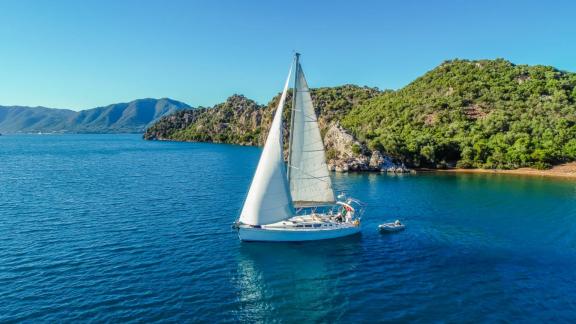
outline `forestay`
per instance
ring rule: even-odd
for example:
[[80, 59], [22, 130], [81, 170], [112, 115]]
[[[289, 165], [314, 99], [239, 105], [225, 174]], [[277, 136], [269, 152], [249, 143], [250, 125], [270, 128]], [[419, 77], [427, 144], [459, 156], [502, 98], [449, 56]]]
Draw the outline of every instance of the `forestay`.
[[295, 90], [293, 104], [294, 104], [292, 116], [290, 153], [289, 164], [289, 180], [292, 199], [295, 206], [302, 206], [327, 203], [333, 203], [335, 200], [326, 162], [324, 147], [316, 115], [308, 86], [301, 65], [297, 63], [295, 75]]
[[294, 214], [283, 156], [282, 114], [287, 92], [292, 70], [291, 67], [264, 147], [253, 179], [239, 219], [240, 223], [251, 225], [260, 225], [273, 223], [293, 216]]

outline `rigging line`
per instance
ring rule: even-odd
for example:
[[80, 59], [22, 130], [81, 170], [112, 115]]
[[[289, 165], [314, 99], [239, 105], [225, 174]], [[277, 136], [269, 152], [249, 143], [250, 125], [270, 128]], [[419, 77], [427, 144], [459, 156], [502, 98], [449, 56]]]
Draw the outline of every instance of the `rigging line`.
[[313, 163], [316, 165], [308, 165], [310, 164], [305, 162], [307, 162], [313, 161], [311, 159], [307, 159], [305, 160], [300, 160], [305, 163], [302, 163], [297, 165], [295, 163], [293, 166], [308, 170], [320, 170], [326, 167], [328, 165], [323, 161], [321, 161], [317, 163]]
[[[319, 176], [312, 177], [308, 177], [302, 176], [304, 177], [294, 177], [294, 180], [313, 180], [328, 179], [329, 177], [330, 176], [325, 176], [317, 177]], [[312, 186], [311, 183], [310, 186]]]
[[[318, 175], [312, 176], [305, 174], [301, 174], [293, 179], [314, 179], [308, 177], [325, 178], [329, 178], [330, 176], [328, 174], [324, 175]], [[315, 171], [313, 170], [312, 170], [310, 171]], [[303, 171], [302, 173], [304, 173]]]
[[302, 150], [300, 156], [300, 160], [307, 161], [313, 161], [318, 159], [318, 158], [324, 156], [321, 154], [324, 150], [323, 149], [320, 149], [316, 150]]
[[[315, 115], [303, 114], [303, 117], [307, 118], [314, 121], [317, 121], [317, 119]], [[305, 110], [301, 109], [295, 108], [293, 109], [291, 110], [293, 111], [298, 112], [302, 112]]]
[[304, 114], [304, 118], [305, 117], [309, 119], [309, 122], [313, 121], [317, 121], [317, 119], [315, 115], [313, 116], [308, 114]]
[[[306, 143], [306, 146], [308, 146], [312, 144], [316, 144], [322, 140], [320, 139], [316, 139], [313, 141], [308, 141], [310, 142]], [[309, 133], [308, 131], [307, 133]]]
[[324, 181], [322, 182], [330, 183], [330, 182], [324, 179], [317, 177], [306, 172], [299, 168], [295, 167], [291, 165], [288, 165], [289, 168], [294, 168], [292, 169], [298, 170], [306, 175], [310, 177], [310, 179], [313, 178], [317, 180]]
[[318, 171], [316, 170], [309, 170], [307, 173], [306, 171], [300, 172], [295, 172], [295, 179], [308, 177], [321, 178], [328, 178], [330, 177], [329, 174], [324, 173], [320, 174], [314, 174], [315, 171]]

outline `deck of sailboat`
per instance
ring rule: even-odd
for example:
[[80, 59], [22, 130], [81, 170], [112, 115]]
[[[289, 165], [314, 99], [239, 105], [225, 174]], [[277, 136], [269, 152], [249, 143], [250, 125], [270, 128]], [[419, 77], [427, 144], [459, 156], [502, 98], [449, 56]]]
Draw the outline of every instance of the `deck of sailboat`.
[[305, 230], [333, 230], [351, 227], [355, 227], [359, 226], [359, 222], [339, 222], [334, 219], [334, 217], [327, 214], [314, 214], [310, 215], [299, 215], [286, 220], [275, 223], [265, 225], [261, 225], [261, 228], [269, 230], [296, 230], [300, 231]]

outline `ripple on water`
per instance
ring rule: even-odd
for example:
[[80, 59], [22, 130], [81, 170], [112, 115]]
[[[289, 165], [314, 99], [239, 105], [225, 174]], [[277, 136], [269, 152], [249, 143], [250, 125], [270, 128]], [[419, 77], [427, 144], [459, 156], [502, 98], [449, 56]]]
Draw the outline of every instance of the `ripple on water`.
[[[209, 322], [326, 322], [433, 321], [464, 322], [576, 320], [573, 298], [576, 293], [575, 257], [576, 235], [576, 186], [574, 182], [481, 175], [424, 175], [393, 177], [384, 175], [334, 174], [335, 186], [364, 201], [368, 205], [361, 236], [336, 241], [301, 244], [241, 244], [230, 227], [239, 212], [259, 156], [259, 148], [191, 143], [146, 142], [132, 135], [67, 135], [59, 136], [0, 136], [0, 300], [0, 321], [84, 322], [89, 321], [115, 322], [194, 321]], [[401, 218], [408, 226], [404, 232], [384, 236], [375, 229], [380, 222]]]

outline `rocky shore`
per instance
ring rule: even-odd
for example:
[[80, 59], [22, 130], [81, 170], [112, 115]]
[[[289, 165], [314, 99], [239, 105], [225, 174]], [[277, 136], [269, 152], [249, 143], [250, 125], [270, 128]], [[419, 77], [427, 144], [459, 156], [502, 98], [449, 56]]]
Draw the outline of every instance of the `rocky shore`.
[[324, 138], [324, 143], [326, 148], [328, 167], [330, 171], [340, 172], [361, 171], [404, 173], [412, 172], [402, 163], [396, 163], [391, 158], [384, 155], [379, 151], [375, 150], [371, 151], [363, 144], [357, 140], [337, 123], [333, 123], [328, 129]]

